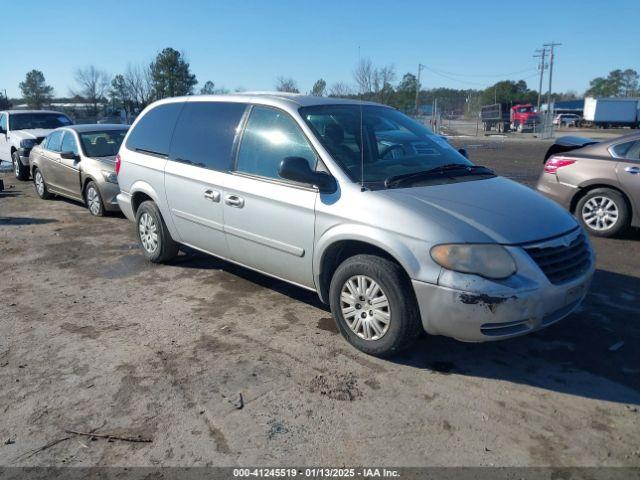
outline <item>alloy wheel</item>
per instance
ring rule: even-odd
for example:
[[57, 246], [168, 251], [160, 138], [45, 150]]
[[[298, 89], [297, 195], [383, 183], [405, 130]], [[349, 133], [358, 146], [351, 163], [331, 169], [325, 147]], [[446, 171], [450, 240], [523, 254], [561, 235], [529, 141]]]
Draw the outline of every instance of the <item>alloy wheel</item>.
[[363, 275], [358, 275], [350, 278], [345, 282], [341, 291], [341, 312], [350, 330], [363, 339], [373, 341], [381, 338], [388, 332], [391, 316], [391, 312], [388, 298], [379, 284], [370, 277]]
[[158, 230], [156, 222], [152, 216], [145, 212], [140, 217], [138, 226], [140, 239], [144, 249], [149, 253], [153, 253], [158, 247]]
[[617, 223], [619, 215], [619, 210], [617, 205], [611, 198], [604, 196], [595, 196], [587, 201], [584, 205], [581, 213], [584, 223], [594, 230], [599, 231], [605, 231], [610, 229]]
[[42, 175], [39, 170], [37, 170], [34, 179], [35, 184], [37, 192], [41, 198], [44, 194], [45, 190], [45, 186], [44, 181]]
[[101, 203], [99, 195], [95, 188], [92, 185], [87, 191], [86, 197], [87, 197], [88, 208], [93, 215], [99, 215], [101, 208]]

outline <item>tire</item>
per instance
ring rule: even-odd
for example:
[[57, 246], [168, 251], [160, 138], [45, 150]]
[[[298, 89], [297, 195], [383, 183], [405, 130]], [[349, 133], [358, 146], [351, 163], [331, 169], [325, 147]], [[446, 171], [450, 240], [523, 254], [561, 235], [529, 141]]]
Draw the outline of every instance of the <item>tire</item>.
[[21, 161], [18, 152], [14, 151], [12, 154], [12, 159], [14, 174], [16, 179], [23, 181], [29, 180], [29, 170], [28, 166], [24, 166]]
[[179, 249], [179, 245], [172, 238], [157, 206], [153, 201], [145, 201], [139, 207], [136, 213], [136, 230], [137, 236], [145, 256], [150, 261], [154, 263], [162, 263], [171, 260], [177, 256]]
[[612, 237], [618, 235], [628, 228], [630, 221], [630, 210], [626, 198], [618, 191], [607, 188], [598, 188], [590, 191], [578, 201], [575, 213], [581, 223], [588, 232], [594, 236], [607, 237]]
[[42, 174], [39, 169], [35, 168], [33, 172], [33, 177], [34, 185], [36, 192], [40, 198], [46, 200], [52, 198], [52, 194], [48, 190], [46, 183]]
[[104, 215], [104, 206], [103, 201], [98, 188], [96, 184], [91, 180], [86, 186], [84, 194], [85, 199], [85, 203], [89, 211], [93, 216], [100, 217]]
[[[380, 357], [391, 356], [406, 348], [419, 337], [422, 331], [422, 326], [416, 299], [411, 285], [405, 273], [399, 265], [387, 259], [372, 255], [356, 255], [345, 260], [336, 270], [331, 280], [329, 295], [331, 310], [339, 330], [348, 342], [358, 349], [368, 354]], [[356, 293], [366, 291], [364, 295], [357, 297], [351, 295], [353, 304], [342, 300], [343, 289], [348, 297], [351, 292]], [[370, 291], [375, 288], [371, 282], [375, 282], [379, 287], [379, 291]], [[386, 297], [386, 306], [381, 296]], [[363, 280], [359, 283], [358, 276]], [[384, 323], [385, 315], [388, 322]]]

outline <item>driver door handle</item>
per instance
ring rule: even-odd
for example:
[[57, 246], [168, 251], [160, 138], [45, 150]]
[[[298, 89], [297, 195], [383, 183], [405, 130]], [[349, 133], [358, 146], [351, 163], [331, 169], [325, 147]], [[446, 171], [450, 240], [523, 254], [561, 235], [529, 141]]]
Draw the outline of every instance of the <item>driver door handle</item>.
[[220, 200], [220, 192], [212, 190], [206, 190], [204, 193], [204, 198], [212, 201], [213, 202], [219, 202]]
[[229, 195], [229, 194], [225, 196], [225, 203], [228, 205], [232, 207], [238, 208], [242, 208], [244, 205], [244, 200], [243, 198], [236, 195]]
[[631, 166], [624, 168], [625, 172], [632, 174], [640, 174], [640, 167], [632, 166]]

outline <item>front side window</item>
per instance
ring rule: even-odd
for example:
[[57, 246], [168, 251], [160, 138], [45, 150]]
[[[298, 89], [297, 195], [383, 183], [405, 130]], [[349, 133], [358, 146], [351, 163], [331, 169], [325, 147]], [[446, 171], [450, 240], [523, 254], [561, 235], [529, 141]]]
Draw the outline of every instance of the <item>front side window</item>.
[[238, 154], [236, 167], [237, 171], [269, 178], [279, 179], [278, 170], [281, 161], [287, 157], [302, 157], [308, 161], [313, 170], [316, 165], [316, 155], [302, 131], [290, 115], [278, 109], [260, 106], [255, 106], [252, 110], [244, 132]]
[[80, 133], [80, 138], [84, 154], [89, 157], [95, 158], [115, 156], [117, 154], [126, 134], [127, 129], [119, 129], [116, 130], [85, 132]]
[[470, 162], [458, 152], [444, 139], [398, 111], [387, 107], [351, 104], [352, 105], [326, 105], [300, 108], [300, 113], [322, 144], [353, 181], [376, 184], [394, 176], [411, 174], [449, 165], [472, 166]]
[[77, 143], [73, 134], [73, 133], [66, 131], [64, 135], [61, 146], [61, 152], [71, 152], [77, 155], [79, 154]]
[[0, 114], [0, 130], [4, 132], [7, 132], [7, 118], [6, 114], [2, 114], [1, 116]]
[[50, 151], [56, 152], [60, 152], [61, 148], [62, 136], [64, 132], [62, 130], [58, 130], [51, 133], [46, 141], [46, 149]]
[[127, 140], [126, 145], [128, 149], [145, 153], [150, 153], [164, 156], [168, 155], [172, 135], [179, 114], [183, 107], [184, 103], [169, 103], [154, 107], [150, 110], [137, 122]]
[[174, 132], [169, 156], [173, 160], [218, 171], [226, 171], [230, 169], [233, 144], [236, 133], [247, 105], [240, 103], [209, 102], [187, 102], [182, 110]]
[[67, 116], [55, 113], [16, 113], [11, 115], [10, 121], [12, 130], [41, 129], [53, 129], [70, 125], [73, 123]]

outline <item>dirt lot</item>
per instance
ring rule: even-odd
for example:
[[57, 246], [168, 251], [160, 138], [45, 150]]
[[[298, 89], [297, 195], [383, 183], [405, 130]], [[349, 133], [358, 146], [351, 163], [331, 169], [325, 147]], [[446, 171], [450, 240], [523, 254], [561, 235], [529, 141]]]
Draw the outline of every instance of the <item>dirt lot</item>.
[[[599, 265], [592, 289], [581, 311], [545, 331], [510, 341], [467, 345], [441, 337], [425, 337], [409, 352], [392, 360], [373, 359], [353, 349], [337, 334], [328, 310], [310, 293], [200, 254], [187, 253], [170, 265], [157, 266], [146, 263], [138, 249], [131, 224], [120, 216], [96, 220], [81, 205], [65, 200], [39, 201], [30, 183], [19, 183], [3, 172], [7, 192], [0, 195], [0, 279], [4, 296], [0, 309], [0, 465], [467, 465], [640, 466], [640, 306], [640, 235], [637, 231], [620, 240], [594, 240]], [[472, 160], [531, 185], [541, 168], [546, 142], [459, 138], [454, 142], [468, 146]], [[68, 430], [108, 432], [151, 438], [153, 443], [95, 440], [64, 433]], [[45, 450], [34, 450], [66, 437]]]

